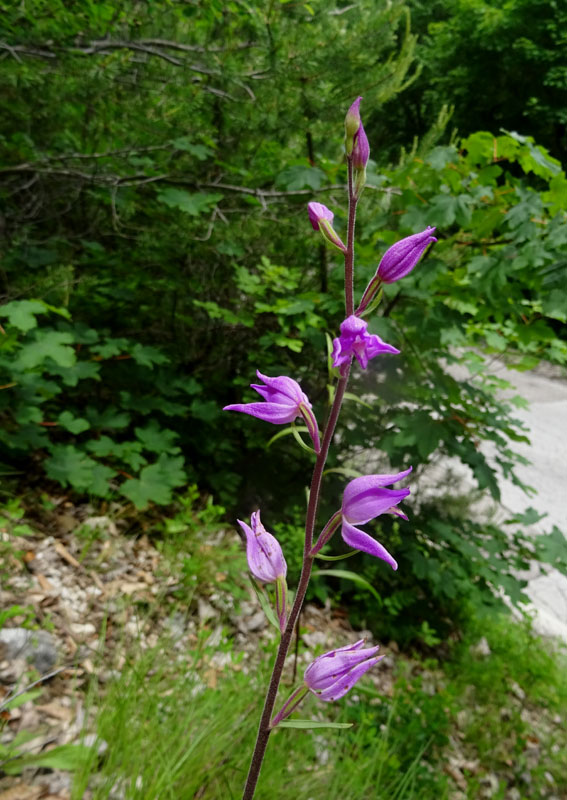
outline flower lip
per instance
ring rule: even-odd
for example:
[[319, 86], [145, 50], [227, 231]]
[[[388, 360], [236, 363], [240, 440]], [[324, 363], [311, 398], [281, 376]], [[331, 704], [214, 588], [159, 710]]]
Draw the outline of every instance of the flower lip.
[[348, 365], [352, 356], [356, 356], [361, 368], [366, 369], [369, 360], [375, 356], [384, 353], [398, 354], [400, 351], [395, 347], [384, 342], [378, 335], [367, 333], [368, 323], [354, 315], [350, 315], [340, 326], [341, 335], [333, 341], [332, 363], [334, 367], [342, 367]]

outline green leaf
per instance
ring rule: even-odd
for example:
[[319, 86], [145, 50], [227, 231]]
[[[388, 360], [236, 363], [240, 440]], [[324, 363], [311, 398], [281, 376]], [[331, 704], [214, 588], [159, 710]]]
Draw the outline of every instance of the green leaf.
[[89, 422], [85, 418], [75, 417], [70, 411], [63, 411], [58, 417], [59, 424], [67, 430], [76, 435], [83, 432], [91, 427]]
[[191, 193], [184, 190], [170, 187], [163, 190], [158, 193], [158, 200], [169, 207], [178, 209], [192, 216], [198, 216], [209, 211], [211, 206], [215, 205], [218, 201], [222, 199], [224, 195], [217, 193]]
[[291, 718], [280, 722], [276, 727], [279, 728], [314, 729], [330, 728], [333, 729], [347, 729], [353, 727], [353, 723], [342, 723], [319, 721], [299, 719], [295, 719]]
[[126, 427], [131, 421], [131, 416], [127, 413], [123, 411], [119, 411], [115, 406], [110, 405], [106, 407], [101, 411], [91, 406], [87, 407], [85, 414], [90, 421], [92, 426], [95, 430], [114, 429], [121, 429]]
[[210, 158], [215, 153], [212, 149], [202, 144], [195, 144], [187, 137], [179, 137], [174, 139], [172, 143], [175, 148], [189, 153], [199, 160], [204, 161]]
[[108, 497], [111, 492], [111, 488], [109, 481], [115, 477], [117, 473], [112, 469], [102, 464], [96, 464], [93, 468], [90, 482], [88, 488], [89, 492], [99, 497]]
[[46, 359], [51, 359], [61, 367], [71, 367], [75, 364], [76, 358], [74, 349], [70, 346], [73, 342], [73, 337], [70, 333], [51, 330], [44, 330], [40, 335], [36, 335], [35, 341], [22, 347], [16, 362], [16, 368], [25, 370], [32, 369], [45, 363]]
[[65, 486], [70, 485], [77, 489], [87, 489], [92, 479], [93, 469], [98, 464], [83, 452], [72, 445], [64, 445], [58, 444], [51, 447], [51, 456], [47, 458], [44, 464], [47, 476]]
[[154, 364], [160, 365], [169, 363], [169, 359], [162, 351], [155, 347], [147, 345], [143, 345], [140, 343], [136, 343], [132, 348], [131, 353], [133, 360], [139, 365], [153, 368]]
[[313, 572], [313, 577], [317, 576], [322, 577], [330, 576], [350, 580], [362, 588], [370, 592], [381, 605], [382, 603], [382, 599], [372, 585], [364, 578], [357, 573], [345, 570], [339, 570], [332, 569], [328, 570], [325, 570]]
[[174, 444], [179, 437], [175, 431], [168, 429], [162, 429], [155, 420], [151, 420], [145, 428], [135, 428], [136, 435], [142, 444], [144, 449], [161, 453], [175, 453], [179, 452], [179, 448]]
[[64, 385], [73, 387], [77, 386], [78, 382], [82, 380], [91, 379], [100, 381], [100, 364], [92, 361], [80, 361], [69, 367], [59, 367], [50, 369], [50, 374], [60, 376]]
[[335, 561], [344, 560], [356, 555], [362, 551], [359, 550], [353, 550], [343, 555], [333, 556], [324, 555], [321, 553], [317, 553], [314, 557], [327, 561]]
[[325, 180], [326, 176], [322, 170], [310, 166], [298, 165], [286, 167], [276, 178], [276, 186], [282, 187], [290, 191], [296, 191], [305, 188], [316, 190], [320, 188]]
[[543, 300], [542, 309], [545, 316], [558, 320], [562, 322], [567, 322], [567, 307], [565, 290], [557, 288], [552, 290], [548, 296]]
[[172, 499], [172, 489], [183, 484], [186, 479], [186, 474], [183, 468], [183, 457], [173, 457], [162, 453], [156, 463], [143, 468], [139, 478], [127, 480], [120, 488], [121, 493], [131, 500], [138, 509], [143, 510], [152, 502], [162, 505], [168, 505]]
[[363, 400], [357, 395], [349, 392], [344, 392], [344, 399], [349, 400], [369, 409], [373, 409], [373, 406], [367, 402]]
[[[265, 446], [268, 448], [274, 443], [282, 437], [290, 435], [294, 436], [294, 429], [290, 426], [281, 430], [269, 439]], [[295, 432], [300, 433], [305, 433], [309, 434], [309, 429], [305, 426], [297, 425], [299, 426], [295, 426]]]
[[2, 710], [13, 710], [21, 706], [29, 701], [34, 701], [42, 695], [44, 689], [40, 688], [25, 692], [15, 697], [11, 701], [9, 699], [1, 704]]
[[16, 759], [5, 762], [2, 766], [3, 771], [11, 775], [20, 773], [26, 767], [45, 768], [69, 771], [73, 771], [84, 767], [93, 756], [92, 748], [82, 745], [67, 744], [56, 747], [49, 751], [34, 755], [33, 754], [22, 756]]
[[47, 312], [45, 304], [36, 300], [21, 300], [19, 301], [12, 301], [0, 307], [0, 317], [7, 317], [10, 324], [17, 328], [23, 332], [26, 332], [38, 326], [36, 315]]

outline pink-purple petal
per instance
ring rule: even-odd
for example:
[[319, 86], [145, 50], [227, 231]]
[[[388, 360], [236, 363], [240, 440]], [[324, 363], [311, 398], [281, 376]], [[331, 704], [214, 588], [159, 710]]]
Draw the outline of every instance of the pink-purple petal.
[[285, 577], [287, 573], [287, 565], [280, 545], [275, 537], [266, 531], [260, 520], [259, 511], [252, 514], [251, 519], [252, 527], [241, 520], [237, 520], [246, 536], [246, 552], [248, 565], [251, 572], [259, 581], [267, 583], [275, 581], [281, 576]]
[[383, 658], [383, 656], [378, 656], [367, 660], [357, 665], [348, 673], [342, 676], [335, 682], [328, 687], [317, 694], [318, 699], [328, 703], [339, 699], [346, 694], [363, 675]]
[[[300, 386], [296, 381], [286, 376], [280, 376], [272, 378], [264, 375], [257, 369], [256, 375], [266, 384], [267, 391], [275, 395], [281, 395], [287, 398], [289, 403], [297, 403], [308, 400], [307, 399]], [[267, 398], [276, 402], [281, 402], [272, 397]], [[252, 388], [259, 389], [258, 385], [252, 384]]]
[[295, 406], [265, 402], [261, 403], [234, 404], [224, 407], [223, 410], [228, 410], [242, 412], [262, 420], [275, 424], [284, 424], [289, 423], [296, 419], [300, 414], [299, 409]]
[[363, 524], [383, 514], [388, 512], [391, 507], [397, 505], [411, 493], [409, 488], [397, 490], [382, 488], [375, 488], [373, 487], [364, 492], [360, 492], [346, 507], [343, 503], [343, 517], [351, 522], [355, 524]]
[[306, 683], [311, 690], [322, 690], [327, 688], [339, 678], [351, 670], [362, 661], [372, 657], [378, 652], [379, 646], [371, 648], [345, 651], [344, 649], [332, 651], [317, 658], [305, 671], [304, 678]]
[[341, 534], [344, 540], [347, 544], [355, 549], [360, 550], [385, 561], [396, 571], [398, 566], [396, 561], [384, 547], [371, 536], [355, 527], [346, 520], [343, 519]]
[[[354, 479], [348, 483], [344, 490], [342, 507], [345, 514], [349, 517], [352, 504], [356, 502], [358, 496], [371, 490], [386, 487], [403, 479], [411, 473], [413, 467], [409, 467], [408, 469], [395, 474], [379, 474], [359, 477]], [[372, 515], [366, 518], [371, 519]], [[353, 520], [357, 518], [353, 517]], [[361, 520], [356, 521], [361, 522]]]
[[320, 220], [325, 219], [332, 223], [335, 214], [323, 204], [315, 202], [310, 202], [308, 205], [308, 216], [314, 230], [318, 230]]

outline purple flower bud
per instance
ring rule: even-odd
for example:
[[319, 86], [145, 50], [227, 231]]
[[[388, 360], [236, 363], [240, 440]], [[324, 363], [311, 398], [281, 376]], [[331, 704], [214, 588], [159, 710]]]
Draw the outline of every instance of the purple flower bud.
[[418, 262], [429, 244], [438, 240], [432, 235], [436, 227], [429, 227], [420, 233], [409, 236], [397, 242], [386, 251], [381, 261], [376, 274], [382, 282], [388, 284], [396, 282], [411, 272]]
[[330, 702], [338, 699], [346, 694], [359, 679], [373, 666], [381, 660], [383, 656], [376, 657], [379, 647], [361, 649], [366, 642], [362, 639], [354, 644], [331, 651], [315, 659], [306, 669], [304, 675], [304, 681], [309, 690], [321, 700]]
[[360, 112], [360, 103], [363, 97], [359, 96], [351, 106], [347, 112], [345, 119], [345, 148], [347, 156], [351, 156], [354, 145], [354, 138], [359, 129], [361, 123]]
[[334, 215], [326, 206], [320, 203], [310, 202], [308, 205], [308, 211], [309, 219], [314, 229], [320, 231], [325, 239], [331, 244], [336, 247], [344, 253], [347, 249], [332, 226]]
[[369, 147], [369, 143], [362, 124], [361, 122], [354, 138], [354, 144], [352, 154], [352, 161], [353, 167], [357, 170], [365, 170], [369, 159], [370, 150]]
[[401, 351], [386, 343], [377, 335], [369, 334], [367, 330], [368, 324], [357, 316], [351, 314], [340, 326], [341, 336], [333, 340], [333, 351], [332, 355], [334, 368], [350, 363], [351, 355], [355, 355], [362, 368], [366, 369], [369, 359], [381, 353], [390, 353], [397, 354]]
[[335, 214], [323, 204], [315, 202], [310, 202], [308, 205], [308, 216], [314, 230], [319, 230], [319, 224], [320, 220], [325, 219], [332, 223]]
[[385, 560], [393, 569], [397, 570], [397, 563], [385, 548], [372, 537], [354, 526], [366, 523], [384, 513], [392, 513], [407, 520], [406, 516], [395, 507], [410, 494], [410, 489], [392, 490], [385, 487], [405, 478], [412, 471], [411, 467], [406, 470], [396, 474], [376, 475], [365, 476], [352, 480], [346, 487], [343, 495], [342, 510], [342, 523], [341, 534], [344, 541], [353, 548]]
[[245, 413], [273, 424], [287, 424], [292, 422], [298, 417], [303, 417], [317, 454], [320, 450], [319, 429], [310, 402], [297, 382], [286, 376], [271, 378], [257, 371], [257, 375], [267, 385], [250, 385], [263, 397], [265, 402], [261, 402], [242, 404], [231, 404], [222, 409]]
[[260, 510], [251, 514], [251, 526], [237, 519], [246, 536], [246, 550], [249, 569], [256, 579], [264, 583], [274, 582], [280, 577], [285, 577], [287, 573], [287, 565], [280, 545], [275, 537], [266, 531], [260, 519]]

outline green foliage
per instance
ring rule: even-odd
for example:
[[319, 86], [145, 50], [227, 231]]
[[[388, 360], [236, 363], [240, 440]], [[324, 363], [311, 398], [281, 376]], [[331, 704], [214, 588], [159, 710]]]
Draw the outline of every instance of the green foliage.
[[416, 54], [421, 69], [416, 81], [399, 98], [388, 104], [386, 114], [374, 116], [370, 127], [381, 144], [392, 153], [400, 145], [409, 146], [415, 137], [423, 137], [431, 127], [433, 120], [444, 106], [451, 105], [451, 122], [464, 137], [481, 128], [498, 133], [502, 128], [532, 135], [565, 162], [567, 153], [565, 94], [567, 83], [564, 55], [567, 12], [564, 4], [552, 0], [410, 0], [413, 30], [420, 36]]
[[[190, 416], [191, 409], [185, 398], [201, 392], [201, 387], [194, 381], [188, 386], [171, 374], [171, 359], [160, 350], [123, 338], [118, 339], [71, 322], [58, 323], [64, 330], [49, 327], [53, 313], [61, 312], [38, 301], [13, 301], [2, 309], [9, 322], [0, 343], [0, 377], [4, 390], [0, 395], [0, 416], [3, 421], [0, 440], [5, 453], [16, 459], [23, 458], [29, 447], [40, 451], [47, 477], [65, 486], [100, 497], [119, 492], [141, 509], [153, 502], [164, 504], [171, 502], [172, 490], [186, 483], [187, 475], [180, 449], [175, 443], [180, 433], [163, 426], [166, 416]], [[40, 325], [39, 313], [48, 315], [47, 325]], [[136, 400], [133, 394], [144, 387], [142, 397]], [[116, 360], [121, 361], [120, 376], [116, 374]]]
[[[461, 142], [430, 148], [448, 122], [447, 97], [431, 79], [431, 66], [444, 61], [435, 78], [460, 90], [451, 61], [466, 47], [509, 41], [538, 5], [537, 0], [516, 0], [489, 8], [482, 0], [446, 0], [420, 58], [435, 114], [415, 111], [420, 123], [390, 142], [410, 145], [414, 133], [430, 133], [390, 168], [383, 124], [393, 128], [405, 108], [423, 95], [407, 7], [400, 2], [365, 0], [355, 5], [256, 3], [222, 9], [215, 4], [90, 4], [79, 8], [33, 0], [24, 4], [2, 3], [0, 39], [5, 45], [0, 82], [2, 237], [0, 283], [0, 459], [32, 484], [47, 477], [78, 493], [130, 501], [140, 508], [170, 502], [176, 489], [192, 481], [221, 501], [231, 519], [261, 505], [270, 529], [282, 537], [292, 581], [301, 551], [300, 509], [313, 459], [286, 434], [266, 446], [274, 431], [261, 421], [221, 413], [224, 404], [252, 400], [255, 370], [300, 379], [322, 425], [330, 392], [324, 368], [325, 343], [343, 317], [341, 261], [314, 236], [304, 210], [312, 196], [332, 206], [340, 236], [346, 225], [340, 117], [359, 92], [373, 156], [358, 221], [357, 292], [359, 296], [387, 247], [402, 236], [435, 224], [440, 241], [423, 264], [401, 283], [388, 287], [370, 328], [403, 350], [403, 359], [383, 359], [352, 387], [332, 469], [344, 469], [349, 457], [369, 448], [398, 469], [412, 463], [417, 474], [441, 457], [453, 458], [471, 472], [480, 490], [499, 498], [499, 473], [516, 482], [514, 444], [526, 440], [512, 400], [501, 400], [504, 383], [486, 372], [486, 358], [506, 358], [518, 369], [529, 369], [543, 359], [566, 364], [565, 313], [567, 180], [559, 162], [527, 134], [537, 133], [551, 147], [548, 128], [521, 127], [522, 135], [477, 131], [479, 116]], [[404, 615], [404, 637], [433, 638], [469, 604], [492, 607], [495, 586], [520, 600], [522, 587], [512, 570], [528, 558], [526, 541], [506, 538], [498, 528], [465, 522], [450, 506], [415, 499], [411, 528], [384, 522], [381, 534], [403, 564], [395, 580], [361, 558], [363, 577], [378, 591], [388, 613], [373, 616], [390, 631]], [[561, 87], [552, 48], [562, 28], [547, 10], [532, 31], [547, 82], [529, 90], [537, 108], [558, 109], [547, 84]], [[330, 593], [360, 604], [360, 617], [379, 606], [368, 591], [353, 591], [353, 582], [335, 577], [316, 582], [317, 597]], [[338, 509], [344, 480], [337, 471], [327, 473], [321, 517]], [[560, 533], [539, 541], [534, 555], [561, 564]], [[432, 9], [412, 1], [416, 26], [425, 32]], [[485, 91], [487, 67], [469, 111], [494, 95]], [[523, 45], [496, 48], [508, 68]], [[478, 78], [480, 55], [466, 65]], [[472, 32], [465, 10], [482, 22]], [[507, 116], [501, 118], [511, 132], [520, 128]]]

